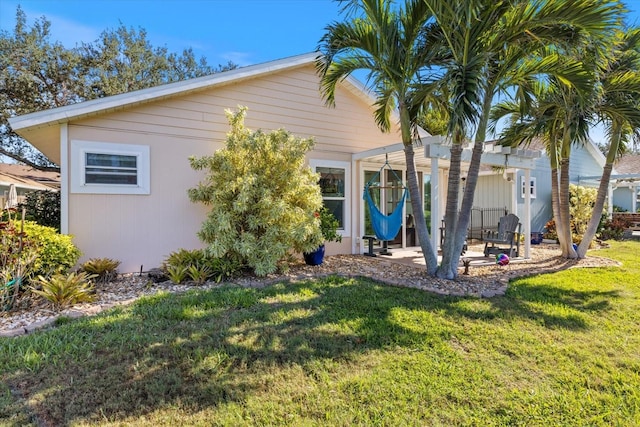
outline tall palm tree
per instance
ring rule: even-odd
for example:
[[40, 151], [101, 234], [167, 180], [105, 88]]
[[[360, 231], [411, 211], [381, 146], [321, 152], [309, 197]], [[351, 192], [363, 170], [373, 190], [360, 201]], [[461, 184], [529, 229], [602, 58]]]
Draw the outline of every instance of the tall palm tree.
[[[584, 143], [588, 137], [588, 112], [585, 108], [587, 91], [580, 91], [554, 77], [542, 81], [537, 81], [528, 89], [526, 106], [520, 101], [509, 101], [500, 103], [493, 108], [491, 117], [494, 123], [506, 117], [510, 120], [509, 125], [504, 128], [500, 136], [501, 144], [514, 147], [528, 144], [535, 139], [539, 139], [543, 142], [550, 161], [552, 202], [552, 209], [559, 241], [561, 245], [562, 255], [566, 257], [576, 257], [572, 244], [569, 211], [569, 173], [571, 145], [575, 143]], [[575, 62], [570, 57], [566, 61]], [[588, 72], [584, 67], [582, 72]]]
[[317, 60], [317, 69], [321, 77], [321, 91], [329, 105], [335, 104], [335, 89], [338, 82], [357, 70], [366, 70], [369, 74], [367, 80], [374, 89], [377, 96], [375, 115], [376, 124], [384, 131], [389, 131], [391, 112], [398, 111], [399, 121], [406, 162], [409, 191], [419, 240], [429, 274], [435, 274], [438, 266], [436, 254], [430, 243], [414, 161], [413, 137], [417, 122], [418, 113], [414, 94], [421, 84], [421, 73], [429, 62], [430, 49], [422, 49], [423, 30], [431, 16], [423, 0], [407, 0], [402, 7], [397, 7], [389, 1], [379, 0], [363, 0], [351, 3], [352, 10], [359, 14], [351, 21], [331, 23], [326, 29], [326, 33], [320, 41], [321, 56]]
[[[407, 163], [409, 188], [416, 219], [418, 234], [429, 273], [445, 278], [455, 278], [461, 250], [465, 239], [480, 165], [490, 108], [497, 93], [514, 84], [515, 78], [526, 79], [541, 73], [541, 69], [553, 64], [544, 58], [527, 72], [524, 64], [532, 65], [534, 61], [525, 62], [532, 53], [540, 53], [540, 47], [578, 39], [581, 32], [600, 31], [617, 18], [616, 0], [407, 0], [403, 7], [392, 7], [392, 1], [376, 0], [354, 0], [347, 3], [361, 13], [353, 20], [328, 26], [320, 47], [323, 54], [318, 60], [318, 70], [321, 76], [321, 89], [329, 104], [333, 104], [336, 83], [357, 69], [368, 70], [368, 79], [378, 95], [375, 114], [378, 125], [388, 131], [391, 110], [398, 110]], [[445, 218], [448, 230], [443, 247], [442, 265], [438, 268], [434, 250], [431, 246], [424, 220], [415, 169], [411, 132], [425, 104], [433, 105], [434, 94], [445, 95], [451, 151]], [[464, 142], [475, 130], [476, 134], [461, 210], [458, 216], [462, 153]]]
[[610, 45], [604, 66], [600, 69], [600, 95], [593, 107], [595, 115], [606, 125], [609, 144], [606, 160], [599, 186], [595, 204], [593, 208], [592, 215], [577, 251], [578, 257], [583, 258], [595, 235], [604, 205], [613, 165], [618, 156], [623, 153], [630, 138], [634, 134], [638, 134], [640, 130], [640, 28], [630, 28], [623, 31], [617, 31], [613, 41]]

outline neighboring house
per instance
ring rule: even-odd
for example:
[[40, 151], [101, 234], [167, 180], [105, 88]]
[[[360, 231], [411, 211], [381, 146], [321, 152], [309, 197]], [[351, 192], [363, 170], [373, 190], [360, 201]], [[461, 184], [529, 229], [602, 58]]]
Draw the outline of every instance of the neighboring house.
[[5, 202], [7, 198], [9, 189], [12, 184], [15, 186], [19, 201], [23, 201], [26, 194], [31, 191], [40, 190], [58, 191], [60, 186], [60, 174], [56, 172], [46, 172], [37, 170], [30, 167], [16, 164], [12, 164], [0, 163], [0, 208], [5, 206]]
[[617, 162], [614, 166], [614, 173], [612, 179], [613, 201], [613, 206], [628, 212], [636, 212], [640, 211], [640, 154], [624, 154]]
[[[524, 191], [525, 187], [524, 171], [511, 167], [507, 158], [504, 170], [494, 171], [487, 167], [483, 167], [474, 198], [474, 206], [479, 208], [504, 207], [510, 212], [516, 213], [521, 219], [524, 215], [525, 203]], [[542, 232], [546, 223], [553, 217], [551, 201], [551, 173], [550, 162], [541, 142], [535, 141], [527, 148], [540, 151], [541, 155], [535, 162], [535, 167], [531, 171], [530, 185], [531, 199], [531, 232]], [[594, 142], [590, 141], [583, 145], [576, 145], [572, 147], [570, 163], [569, 183], [593, 187], [598, 185], [598, 180], [592, 179], [588, 182], [583, 181], [584, 176], [598, 177], [602, 174], [605, 158]]]
[[[368, 230], [368, 214], [361, 196], [364, 183], [373, 178], [387, 159], [396, 173], [386, 169], [379, 179], [382, 210], [391, 212], [400, 199], [400, 192], [393, 184], [396, 175], [406, 179], [405, 157], [396, 118], [390, 133], [381, 133], [373, 118], [374, 100], [357, 80], [349, 77], [337, 85], [335, 108], [328, 108], [321, 98], [315, 66], [315, 52], [203, 77], [34, 113], [9, 119], [13, 129], [61, 167], [61, 231], [74, 235], [74, 241], [84, 254], [81, 261], [94, 257], [107, 257], [122, 260], [121, 271], [131, 272], [157, 267], [173, 250], [203, 247], [196, 235], [206, 216], [207, 207], [189, 202], [186, 190], [196, 186], [206, 173], [190, 169], [188, 157], [208, 155], [223, 147], [229, 127], [224, 111], [241, 105], [248, 106], [247, 127], [266, 131], [283, 128], [300, 137], [314, 137], [316, 145], [308, 155], [309, 165], [318, 173], [325, 203], [339, 219], [342, 242], [327, 244], [327, 253], [363, 253], [366, 249], [362, 237]], [[437, 244], [446, 199], [449, 149], [440, 138], [430, 136], [421, 130], [415, 158], [431, 228], [433, 245]], [[543, 225], [549, 219], [527, 209], [527, 201], [544, 204], [541, 197], [521, 199], [516, 193], [515, 182], [520, 182], [520, 175], [529, 175], [538, 163], [544, 164], [535, 150], [508, 150], [488, 145], [482, 161], [499, 167], [508, 159], [509, 170], [515, 181], [509, 184], [500, 177], [501, 185], [511, 196], [501, 200], [486, 198], [487, 206], [517, 208], [526, 233], [532, 230], [528, 220], [532, 218]], [[403, 228], [393, 243], [401, 247], [418, 245], [413, 225], [411, 204], [406, 202]], [[498, 179], [490, 173], [480, 180], [479, 191], [494, 194], [498, 190], [488, 181]]]

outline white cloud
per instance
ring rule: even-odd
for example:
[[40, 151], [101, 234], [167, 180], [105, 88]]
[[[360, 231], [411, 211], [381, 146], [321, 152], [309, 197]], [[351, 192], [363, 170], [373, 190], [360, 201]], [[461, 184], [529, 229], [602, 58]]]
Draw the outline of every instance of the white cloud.
[[[66, 47], [71, 48], [81, 44], [81, 42], [91, 42], [95, 41], [104, 29], [94, 27], [54, 14], [30, 8], [22, 4], [22, 9], [26, 15], [28, 26], [32, 26], [36, 20], [38, 20], [44, 16], [51, 24], [50, 29], [51, 37], [51, 41], [61, 43]], [[19, 3], [15, 2], [6, 2], [3, 0], [0, 10], [0, 28], [7, 31], [12, 32], [15, 26], [15, 14]]]

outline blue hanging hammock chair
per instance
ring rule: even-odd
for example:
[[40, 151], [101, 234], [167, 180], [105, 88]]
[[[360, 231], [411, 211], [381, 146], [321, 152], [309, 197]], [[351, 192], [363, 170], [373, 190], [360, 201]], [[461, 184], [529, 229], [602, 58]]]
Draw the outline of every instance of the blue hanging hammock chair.
[[370, 189], [386, 166], [390, 168], [397, 181], [402, 182], [400, 178], [389, 164], [387, 160], [380, 170], [364, 185], [363, 197], [369, 209], [372, 225], [377, 239], [384, 241], [392, 240], [396, 237], [402, 226], [402, 218], [404, 204], [409, 190], [403, 185], [402, 187], [404, 191], [400, 200], [393, 211], [388, 215], [384, 214], [377, 206], [371, 195]]

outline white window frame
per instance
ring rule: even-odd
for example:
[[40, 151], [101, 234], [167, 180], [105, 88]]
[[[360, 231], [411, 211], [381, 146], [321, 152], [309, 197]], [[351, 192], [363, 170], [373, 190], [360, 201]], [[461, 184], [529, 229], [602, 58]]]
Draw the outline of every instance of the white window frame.
[[351, 163], [348, 162], [328, 160], [310, 159], [309, 164], [313, 171], [317, 173], [317, 167], [336, 168], [345, 169], [344, 197], [323, 197], [323, 200], [344, 200], [343, 227], [344, 228], [338, 229], [338, 233], [343, 237], [351, 237], [351, 219], [352, 215], [351, 190]]
[[[150, 147], [145, 145], [121, 144], [91, 141], [72, 140], [70, 153], [71, 171], [70, 183], [71, 193], [100, 194], [133, 194], [146, 195], [150, 194]], [[86, 171], [86, 155], [88, 153], [130, 156], [136, 156], [137, 184], [133, 185], [129, 184], [119, 184], [85, 183]]]
[[[530, 184], [529, 188], [531, 196], [531, 200], [536, 198], [536, 177], [530, 177]], [[523, 175], [521, 178], [521, 189], [520, 194], [522, 199], [526, 198], [525, 197], [526, 179]]]

